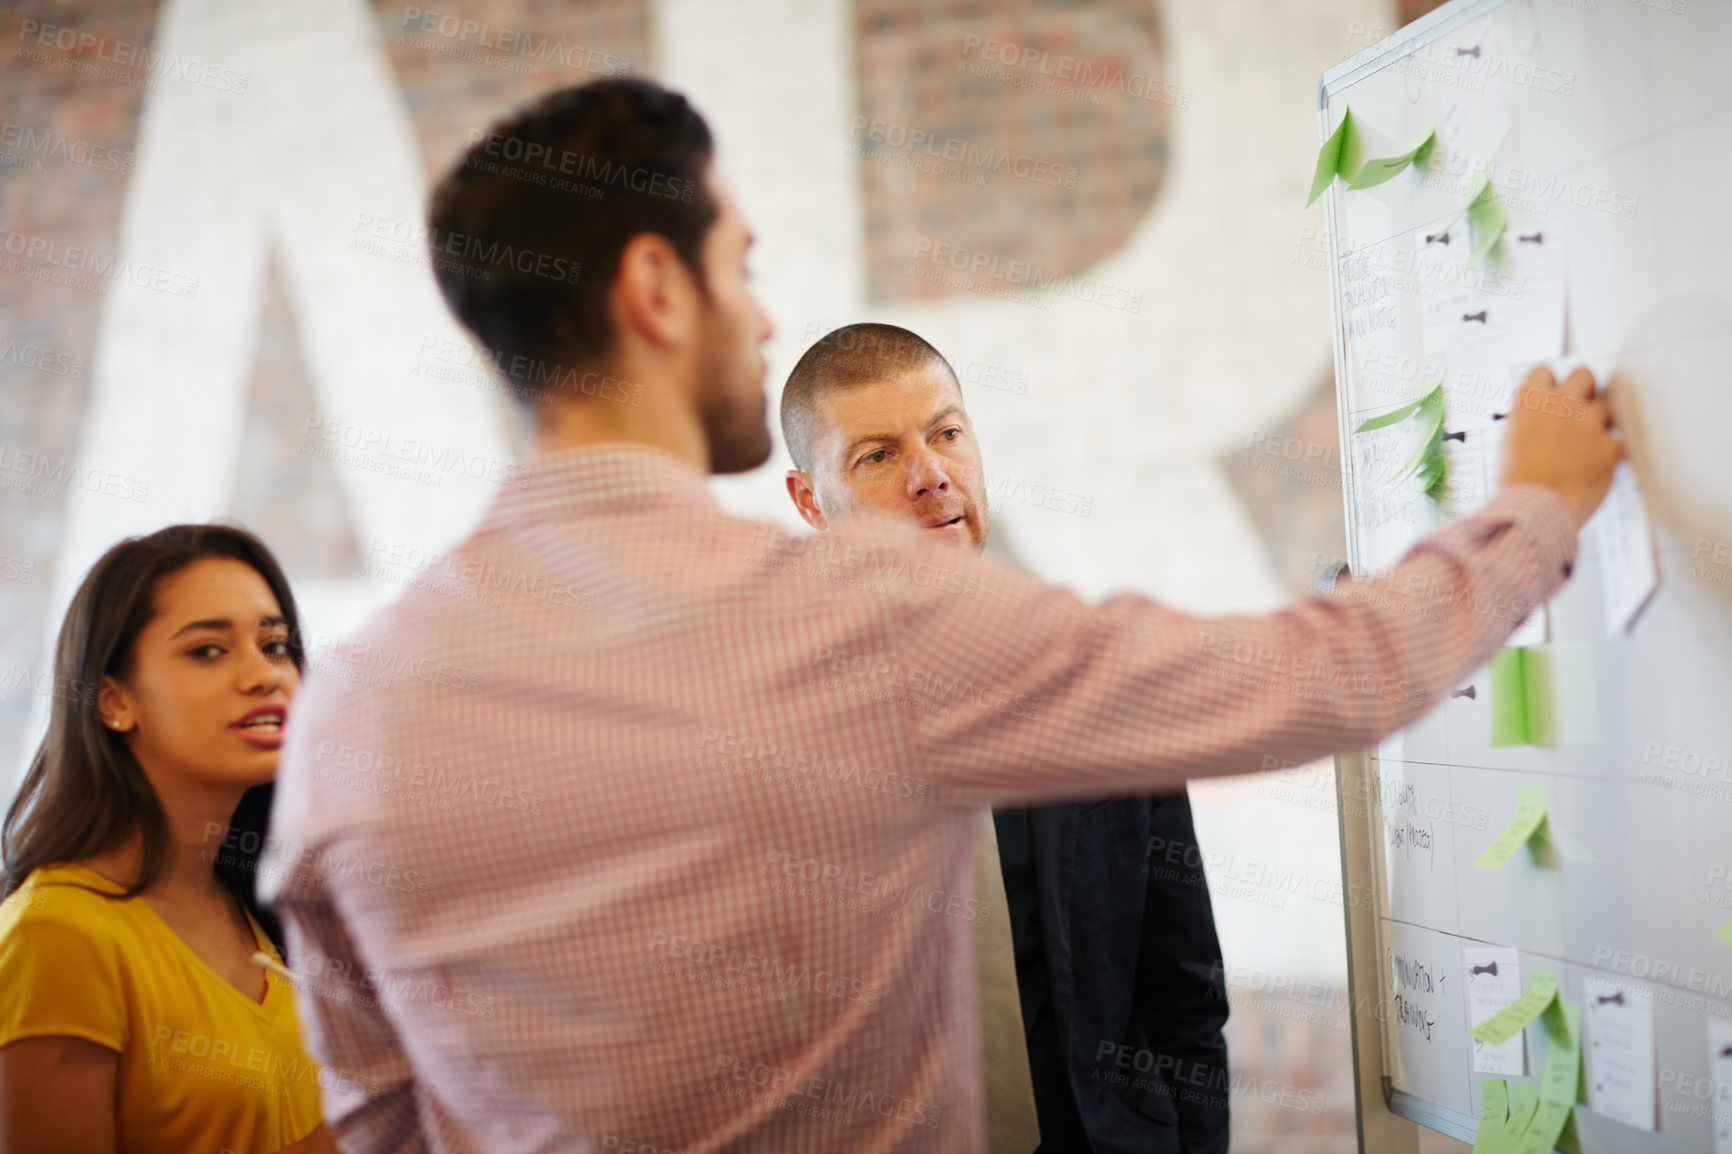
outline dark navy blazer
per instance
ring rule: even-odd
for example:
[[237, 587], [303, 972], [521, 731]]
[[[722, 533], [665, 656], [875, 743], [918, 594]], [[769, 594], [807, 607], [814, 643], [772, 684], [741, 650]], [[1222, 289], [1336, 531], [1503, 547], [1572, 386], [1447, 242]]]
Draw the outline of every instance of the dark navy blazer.
[[1222, 1029], [1228, 1014], [1220, 952], [1188, 798], [1184, 793], [1053, 805], [995, 812], [1042, 1143], [1041, 1154], [1226, 1154], [1229, 1137], [1227, 1057]]

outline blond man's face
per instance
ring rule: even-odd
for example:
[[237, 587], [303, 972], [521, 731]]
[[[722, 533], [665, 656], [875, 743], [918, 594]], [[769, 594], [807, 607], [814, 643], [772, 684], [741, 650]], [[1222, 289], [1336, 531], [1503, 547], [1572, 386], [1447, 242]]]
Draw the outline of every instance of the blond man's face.
[[[987, 514], [981, 454], [957, 384], [942, 363], [935, 362], [867, 385], [821, 391], [815, 401], [810, 487], [812, 512], [802, 505], [801, 514], [817, 527], [870, 510], [910, 517], [938, 538], [978, 551], [985, 545]], [[791, 474], [790, 490], [798, 488]]]

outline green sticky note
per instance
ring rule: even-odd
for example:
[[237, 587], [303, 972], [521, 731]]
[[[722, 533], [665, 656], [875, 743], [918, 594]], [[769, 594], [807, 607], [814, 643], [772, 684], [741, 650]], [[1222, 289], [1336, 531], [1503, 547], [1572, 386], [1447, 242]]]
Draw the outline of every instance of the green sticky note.
[[1483, 1123], [1472, 1148], [1485, 1154], [1514, 1154], [1538, 1109], [1540, 1101], [1539, 1087], [1532, 1085], [1508, 1086], [1508, 1114], [1496, 1128], [1487, 1130]]
[[1527, 744], [1550, 746], [1556, 744], [1556, 729], [1552, 669], [1552, 646], [1536, 646], [1523, 648], [1522, 671], [1527, 724]]
[[1719, 928], [1716, 934], [1717, 940], [1728, 945], [1732, 945], [1732, 921], [1728, 921]]
[[1573, 1104], [1577, 1099], [1580, 1088], [1581, 1040], [1580, 1008], [1576, 1003], [1557, 998], [1542, 1016], [1548, 1035], [1547, 1057], [1540, 1083], [1540, 1095], [1542, 1103], [1548, 1100]]
[[1490, 699], [1491, 735], [1490, 744], [1492, 748], [1503, 748], [1527, 743], [1528, 732], [1524, 648], [1506, 648], [1499, 651], [1488, 666]]
[[1435, 131], [1428, 128], [1421, 140], [1406, 152], [1396, 156], [1365, 160], [1348, 180], [1347, 188], [1356, 190], [1373, 187], [1392, 179], [1411, 164], [1423, 162], [1435, 143]]
[[1554, 737], [1553, 697], [1550, 655], [1546, 647], [1510, 647], [1499, 651], [1488, 667], [1490, 683], [1491, 748], [1501, 748], [1526, 744], [1550, 745]]
[[1513, 1037], [1551, 1005], [1557, 994], [1558, 980], [1554, 972], [1536, 968], [1531, 969], [1522, 995], [1491, 1017], [1471, 1030], [1470, 1035], [1490, 1045], [1499, 1045]]
[[1533, 1085], [1518, 1085], [1510, 1088], [1510, 1113], [1506, 1128], [1507, 1141], [1505, 1149], [1513, 1151], [1517, 1140], [1527, 1131], [1538, 1108], [1540, 1100], [1540, 1087]]
[[1349, 106], [1344, 111], [1341, 123], [1320, 148], [1307, 207], [1314, 203], [1333, 180], [1340, 170], [1341, 161], [1349, 137], [1353, 135], [1351, 110]]
[[1546, 818], [1546, 800], [1544, 787], [1535, 785], [1516, 785], [1516, 808], [1505, 828], [1492, 843], [1474, 862], [1474, 868], [1484, 870], [1496, 870], [1505, 865], [1521, 846], [1540, 831]]
[[[1428, 391], [1426, 396], [1373, 418], [1368, 419], [1353, 429], [1353, 433], [1363, 433], [1387, 427], [1401, 422], [1419, 413], [1431, 395]], [[1436, 391], [1441, 392], [1441, 383]]]
[[1429, 128], [1412, 148], [1396, 156], [1365, 158], [1366, 141], [1349, 108], [1344, 108], [1342, 121], [1319, 150], [1307, 207], [1314, 203], [1339, 174], [1350, 189], [1370, 188], [1390, 180], [1412, 164], [1423, 162], [1435, 145], [1435, 131]]
[[1581, 1035], [1579, 1006], [1559, 999], [1545, 1018], [1548, 1035], [1548, 1048], [1539, 1088], [1540, 1101], [1539, 1106], [1517, 1149], [1520, 1154], [1551, 1154], [1571, 1119], [1578, 1092], [1581, 1068]]
[[1452, 286], [1473, 265], [1484, 260], [1498, 245], [1506, 229], [1507, 217], [1503, 207], [1494, 199], [1488, 170], [1462, 212], [1469, 224], [1471, 249], [1459, 268], [1444, 287]]
[[1396, 472], [1395, 483], [1400, 482], [1430, 466], [1433, 461], [1441, 465], [1442, 460], [1441, 439], [1443, 416], [1443, 393], [1441, 384], [1421, 398], [1417, 412], [1420, 431], [1418, 442], [1412, 454]]
[[1354, 429], [1354, 433], [1366, 433], [1391, 426], [1413, 418], [1418, 422], [1415, 447], [1406, 461], [1391, 473], [1384, 483], [1394, 486], [1402, 484], [1410, 478], [1416, 478], [1416, 487], [1429, 496], [1436, 496], [1446, 473], [1446, 460], [1442, 448], [1442, 429], [1444, 414], [1444, 400], [1442, 382], [1438, 381], [1428, 392], [1417, 400], [1363, 422]]
[[1483, 260], [1500, 241], [1506, 226], [1506, 214], [1493, 197], [1489, 171], [1466, 208], [1466, 214], [1472, 233], [1473, 248], [1467, 263], [1471, 264]]
[[1508, 1124], [1508, 1102], [1507, 1083], [1502, 1080], [1485, 1080], [1480, 1083], [1481, 1097], [1481, 1110], [1472, 1150], [1474, 1154], [1495, 1154]]

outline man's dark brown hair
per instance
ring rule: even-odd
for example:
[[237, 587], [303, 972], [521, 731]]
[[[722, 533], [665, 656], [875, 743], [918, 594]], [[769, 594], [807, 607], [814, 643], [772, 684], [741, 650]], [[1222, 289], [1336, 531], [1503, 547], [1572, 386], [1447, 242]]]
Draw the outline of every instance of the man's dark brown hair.
[[429, 246], [437, 283], [448, 305], [490, 353], [521, 400], [523, 386], [558, 380], [557, 368], [592, 364], [612, 352], [617, 338], [608, 313], [608, 296], [624, 247], [632, 237], [648, 231], [665, 237], [704, 290], [701, 244], [719, 209], [704, 180], [714, 147], [704, 118], [679, 94], [643, 80], [611, 78], [556, 91], [499, 123], [474, 143], [436, 187], [429, 210]]
[[904, 328], [882, 323], [858, 323], [836, 329], [816, 341], [797, 362], [781, 394], [780, 416], [784, 437], [797, 470], [811, 472], [811, 453], [818, 397], [829, 390], [855, 388], [940, 365], [953, 381], [960, 383], [948, 361], [927, 340]]

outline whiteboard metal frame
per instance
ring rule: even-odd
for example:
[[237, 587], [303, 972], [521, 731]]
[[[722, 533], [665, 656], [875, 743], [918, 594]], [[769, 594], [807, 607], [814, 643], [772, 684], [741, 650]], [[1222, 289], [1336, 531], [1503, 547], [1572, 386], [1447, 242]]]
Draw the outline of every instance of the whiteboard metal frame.
[[[1382, 1009], [1381, 934], [1373, 827], [1376, 792], [1369, 750], [1336, 757], [1337, 810], [1344, 895], [1373, 894], [1371, 902], [1343, 901], [1349, 999], [1349, 1029], [1353, 1056], [1358, 1144], [1361, 1154], [1419, 1154], [1419, 1125], [1471, 1144], [1476, 1120], [1394, 1087], [1387, 1075]], [[1323, 73], [1318, 90], [1319, 143], [1331, 133], [1327, 106], [1332, 97], [1438, 36], [1454, 31], [1512, 0], [1452, 0]], [[1339, 185], [1333, 182], [1325, 195], [1325, 235], [1329, 269], [1332, 335], [1340, 444], [1349, 445], [1349, 415], [1343, 318], [1337, 269], [1336, 207]], [[1352, 475], [1345, 452], [1340, 455], [1347, 557], [1357, 572], [1359, 558]]]

